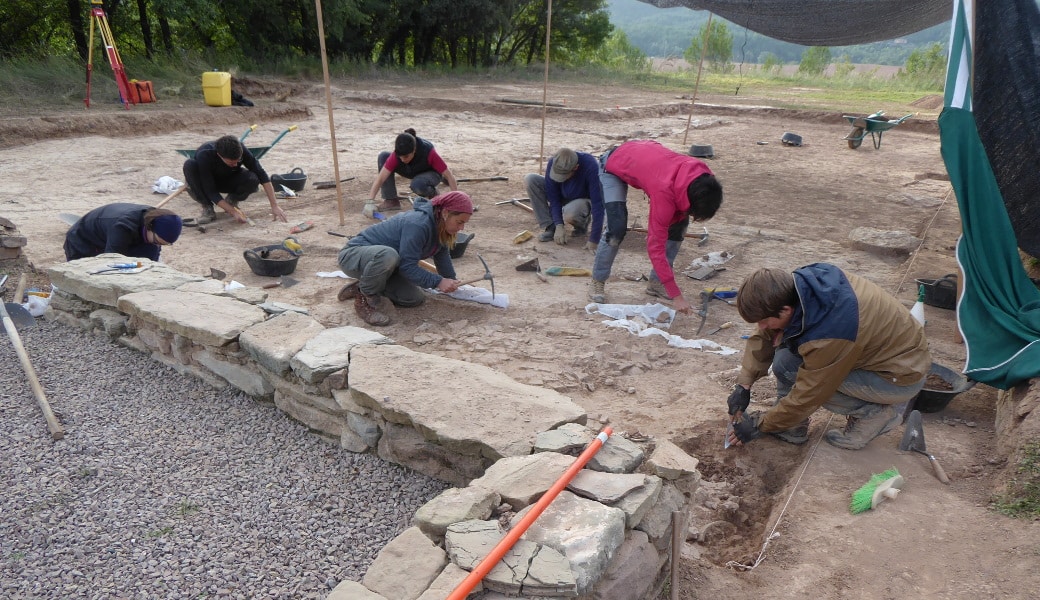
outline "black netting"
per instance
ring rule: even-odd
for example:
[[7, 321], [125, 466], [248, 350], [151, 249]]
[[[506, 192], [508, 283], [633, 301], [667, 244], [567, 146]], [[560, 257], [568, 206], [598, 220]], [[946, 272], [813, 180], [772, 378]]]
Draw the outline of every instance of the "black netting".
[[1040, 147], [1040, 13], [1035, 0], [985, 0], [976, 4], [975, 78], [973, 88], [974, 111], [980, 138], [985, 148], [1002, 194], [1020, 248], [1034, 257], [1040, 257], [1040, 162], [1036, 156]]
[[[952, 0], [640, 0], [661, 8], [684, 6], [696, 10], [707, 10], [735, 24], [775, 39], [808, 46], [842, 46], [888, 40], [911, 34], [950, 20], [952, 12]], [[984, 4], [1000, 4], [999, 0], [984, 0]]]

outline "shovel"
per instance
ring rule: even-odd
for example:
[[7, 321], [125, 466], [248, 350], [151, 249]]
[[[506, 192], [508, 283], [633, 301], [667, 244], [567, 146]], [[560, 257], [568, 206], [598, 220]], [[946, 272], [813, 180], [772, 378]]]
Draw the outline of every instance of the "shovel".
[[13, 306], [24, 311], [30, 325], [34, 325], [35, 321], [30, 313], [20, 305], [12, 303], [4, 303], [0, 308], [0, 318], [3, 322], [3, 326], [14, 347], [39, 406], [47, 422], [53, 440], [61, 440], [64, 436], [64, 429], [52, 411], [45, 394], [15, 326], [15, 321], [9, 314], [8, 307]]
[[922, 416], [920, 411], [914, 410], [910, 414], [906, 421], [904, 435], [899, 446], [899, 450], [917, 452], [924, 455], [928, 458], [939, 481], [948, 485], [950, 481], [944, 470], [933, 455], [927, 452], [925, 443], [922, 420]]
[[260, 287], [263, 289], [271, 289], [277, 287], [288, 288], [292, 287], [299, 282], [293, 278], [284, 275], [279, 277], [278, 281], [266, 284]]

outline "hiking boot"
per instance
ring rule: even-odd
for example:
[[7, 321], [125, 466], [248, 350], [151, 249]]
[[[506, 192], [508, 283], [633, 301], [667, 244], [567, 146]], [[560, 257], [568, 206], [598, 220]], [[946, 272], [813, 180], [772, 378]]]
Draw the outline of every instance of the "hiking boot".
[[899, 413], [891, 405], [873, 405], [878, 408], [867, 416], [856, 417], [852, 416], [847, 416], [847, 424], [843, 430], [832, 429], [826, 433], [825, 438], [828, 443], [840, 448], [852, 450], [859, 450], [866, 446], [870, 441], [887, 432], [897, 425], [900, 419]]
[[809, 425], [810, 421], [808, 418], [803, 421], [794, 427], [783, 431], [769, 433], [773, 436], [785, 442], [797, 445], [805, 444], [809, 438]]
[[355, 281], [344, 286], [338, 293], [337, 297], [340, 302], [355, 298], [358, 293], [358, 281]]
[[650, 281], [646, 289], [646, 294], [648, 295], [665, 299], [671, 299], [661, 282], [657, 280], [650, 280]]
[[203, 209], [202, 214], [196, 221], [197, 224], [205, 224], [212, 223], [216, 219], [216, 215], [214, 207], [212, 204], [207, 204]]
[[549, 242], [554, 240], [556, 226], [553, 224], [545, 228], [545, 230], [538, 236], [538, 242]]
[[386, 314], [381, 312], [382, 300], [381, 296], [368, 296], [362, 293], [357, 293], [354, 297], [354, 304], [355, 310], [365, 323], [375, 326], [382, 326], [390, 324], [391, 318]]
[[595, 303], [606, 303], [605, 288], [605, 281], [598, 281], [593, 279], [590, 284], [589, 299]]
[[388, 211], [399, 211], [402, 209], [400, 196], [396, 198], [383, 200], [381, 204], [378, 206], [378, 210], [383, 212]]

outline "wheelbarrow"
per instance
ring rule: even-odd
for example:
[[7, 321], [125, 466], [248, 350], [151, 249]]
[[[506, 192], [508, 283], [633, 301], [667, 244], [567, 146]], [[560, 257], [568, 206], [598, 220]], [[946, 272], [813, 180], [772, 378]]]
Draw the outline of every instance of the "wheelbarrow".
[[[269, 146], [248, 146], [246, 147], [253, 156], [258, 160], [261, 158], [288, 133], [297, 129], [298, 125], [292, 125], [279, 134]], [[194, 158], [197, 149], [177, 149], [176, 152], [187, 158]], [[240, 141], [244, 141], [247, 136], [255, 130], [257, 126], [253, 125], [240, 137]]]
[[844, 138], [848, 143], [849, 149], [857, 149], [868, 134], [872, 137], [875, 149], [879, 149], [883, 133], [910, 118], [914, 113], [908, 114], [898, 119], [889, 120], [884, 117], [885, 111], [878, 111], [865, 117], [842, 115], [853, 127], [852, 131]]

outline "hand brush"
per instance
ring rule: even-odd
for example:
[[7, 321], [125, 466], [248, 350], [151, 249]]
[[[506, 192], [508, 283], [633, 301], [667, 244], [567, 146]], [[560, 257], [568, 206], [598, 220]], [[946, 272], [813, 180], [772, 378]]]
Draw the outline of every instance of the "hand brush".
[[878, 474], [874, 474], [868, 482], [852, 494], [850, 505], [851, 514], [858, 514], [874, 508], [883, 500], [896, 498], [903, 485], [904, 481], [897, 469], [893, 468]]

